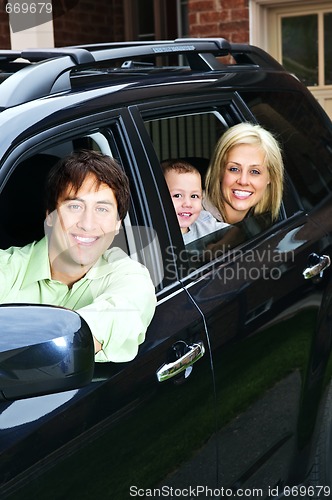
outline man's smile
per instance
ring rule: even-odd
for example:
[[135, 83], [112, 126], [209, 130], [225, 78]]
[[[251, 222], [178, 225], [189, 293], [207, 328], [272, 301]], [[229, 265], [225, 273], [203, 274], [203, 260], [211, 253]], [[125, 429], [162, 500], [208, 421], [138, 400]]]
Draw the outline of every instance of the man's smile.
[[79, 243], [85, 245], [89, 245], [93, 243], [99, 239], [99, 237], [88, 237], [77, 235], [72, 234], [72, 237]]

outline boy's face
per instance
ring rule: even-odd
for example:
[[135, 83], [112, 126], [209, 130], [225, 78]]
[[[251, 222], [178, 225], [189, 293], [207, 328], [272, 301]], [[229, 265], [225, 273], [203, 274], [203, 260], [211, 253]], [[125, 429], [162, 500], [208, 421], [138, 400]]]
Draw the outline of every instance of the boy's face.
[[201, 176], [197, 173], [181, 173], [174, 170], [171, 170], [165, 173], [165, 179], [169, 189], [182, 233], [188, 232], [188, 228], [193, 224], [198, 217], [202, 209], [202, 195]]
[[121, 221], [118, 220], [117, 203], [113, 190], [107, 185], [102, 182], [97, 188], [96, 179], [93, 174], [88, 174], [78, 192], [74, 193], [70, 184], [57, 202], [57, 210], [47, 215], [46, 221], [48, 226], [52, 227], [49, 246], [49, 251], [51, 270], [59, 269], [63, 274], [74, 275], [81, 270], [83, 275], [92, 267], [103, 253], [108, 249], [120, 227]]

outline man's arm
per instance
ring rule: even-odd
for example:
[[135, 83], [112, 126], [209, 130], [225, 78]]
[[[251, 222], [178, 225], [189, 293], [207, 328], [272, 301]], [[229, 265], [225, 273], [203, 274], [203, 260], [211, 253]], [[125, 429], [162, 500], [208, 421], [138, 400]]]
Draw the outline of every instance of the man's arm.
[[156, 304], [155, 290], [149, 274], [146, 268], [126, 257], [112, 276], [107, 287], [98, 295], [94, 299], [89, 305], [77, 310], [88, 324], [94, 337], [95, 353], [95, 360], [101, 362], [109, 361], [118, 362], [128, 361], [134, 358], [138, 351], [138, 347], [145, 339], [145, 334], [153, 316]]

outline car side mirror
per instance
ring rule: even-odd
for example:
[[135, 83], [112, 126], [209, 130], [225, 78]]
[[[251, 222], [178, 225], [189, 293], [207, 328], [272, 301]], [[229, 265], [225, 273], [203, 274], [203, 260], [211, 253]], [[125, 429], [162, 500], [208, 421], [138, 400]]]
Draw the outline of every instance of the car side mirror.
[[74, 311], [57, 307], [42, 305], [12, 304], [0, 305], [0, 400], [11, 400], [75, 389], [88, 384], [92, 379], [94, 368], [94, 347], [92, 334], [86, 322]]

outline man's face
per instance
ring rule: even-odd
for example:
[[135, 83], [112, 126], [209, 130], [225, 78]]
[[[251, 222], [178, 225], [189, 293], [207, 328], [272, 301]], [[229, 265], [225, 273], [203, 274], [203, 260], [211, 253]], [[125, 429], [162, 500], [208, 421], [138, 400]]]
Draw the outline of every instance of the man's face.
[[54, 278], [54, 271], [73, 276], [81, 273], [83, 275], [92, 267], [103, 253], [108, 249], [120, 227], [121, 221], [118, 220], [117, 203], [113, 190], [107, 185], [103, 183], [98, 186], [94, 174], [89, 174], [85, 179], [80, 189], [75, 194], [70, 184], [57, 202], [57, 210], [47, 216], [47, 225], [52, 227], [49, 243], [49, 254], [52, 274]]

